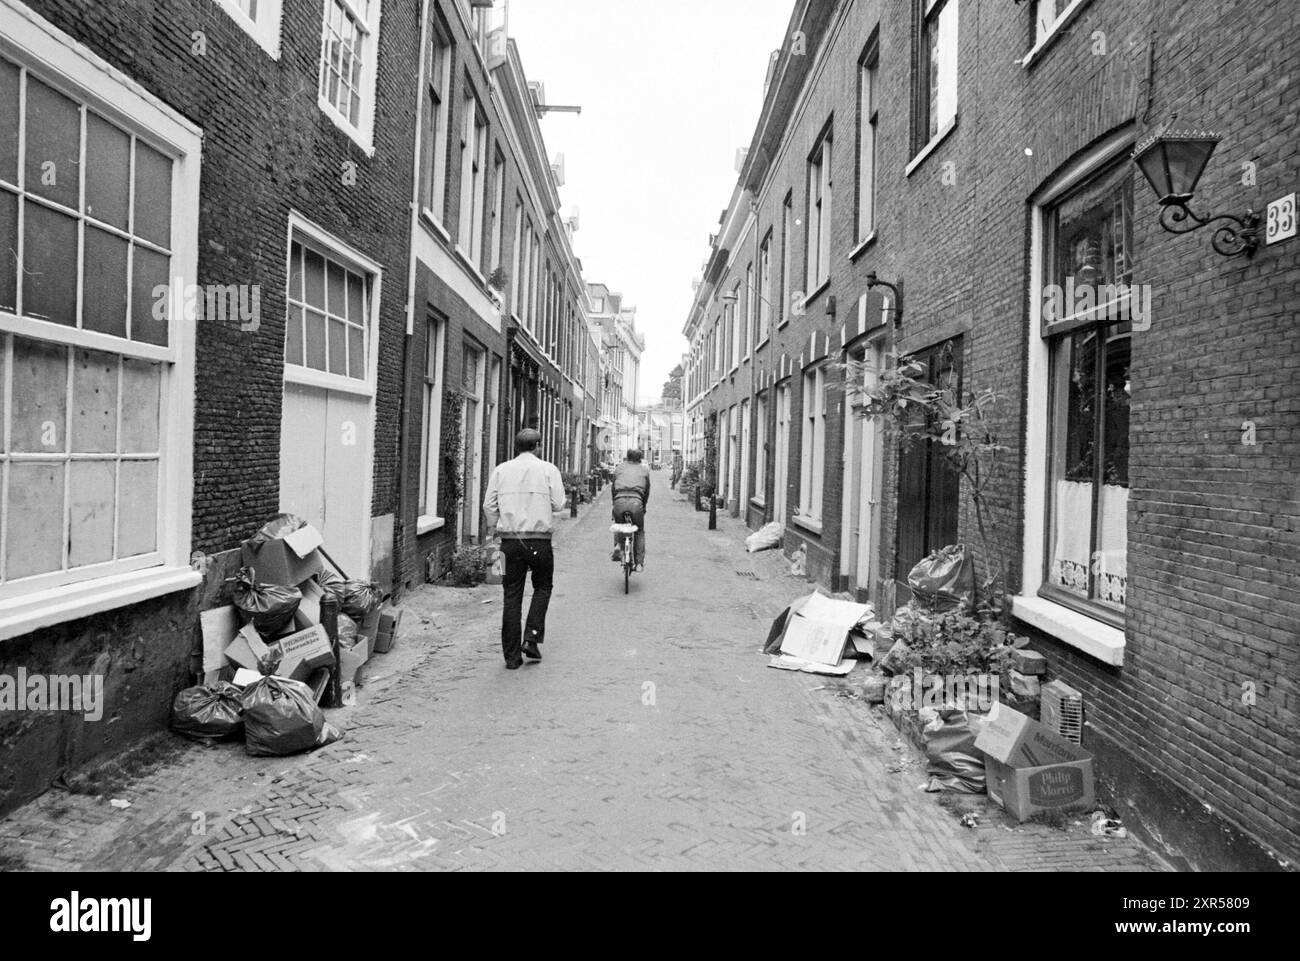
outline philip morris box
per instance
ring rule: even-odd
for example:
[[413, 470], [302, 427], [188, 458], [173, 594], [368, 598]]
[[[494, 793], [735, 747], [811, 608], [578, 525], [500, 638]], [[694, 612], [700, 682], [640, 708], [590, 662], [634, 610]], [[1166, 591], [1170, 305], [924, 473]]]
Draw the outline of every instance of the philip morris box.
[[253, 569], [258, 582], [283, 586], [297, 586], [322, 570], [325, 564], [319, 549], [323, 544], [323, 538], [317, 529], [309, 523], [298, 529], [274, 538], [254, 537], [242, 543], [241, 550], [243, 566]]
[[1092, 755], [1039, 722], [1003, 704], [995, 704], [974, 744], [984, 753], [988, 795], [1021, 822], [1041, 811], [1087, 808], [1095, 803]]

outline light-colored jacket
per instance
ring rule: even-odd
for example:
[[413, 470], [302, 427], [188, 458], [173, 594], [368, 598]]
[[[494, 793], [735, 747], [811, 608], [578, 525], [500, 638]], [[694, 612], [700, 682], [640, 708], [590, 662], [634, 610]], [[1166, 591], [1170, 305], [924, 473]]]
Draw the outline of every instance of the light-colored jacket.
[[553, 530], [553, 513], [565, 507], [566, 497], [562, 477], [556, 466], [537, 457], [531, 452], [523, 452], [513, 459], [497, 466], [491, 474], [483, 507], [489, 525], [495, 525], [498, 533], [519, 538], [548, 538]]

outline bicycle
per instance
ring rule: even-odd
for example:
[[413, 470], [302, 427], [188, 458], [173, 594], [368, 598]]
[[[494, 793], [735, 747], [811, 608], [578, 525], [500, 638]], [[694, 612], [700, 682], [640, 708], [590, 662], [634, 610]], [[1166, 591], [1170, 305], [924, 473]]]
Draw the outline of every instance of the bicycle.
[[630, 592], [630, 576], [635, 566], [634, 553], [634, 538], [639, 528], [631, 521], [631, 516], [630, 512], [624, 512], [624, 522], [612, 524], [610, 530], [615, 533], [621, 535], [621, 549], [622, 563], [625, 580], [625, 595]]

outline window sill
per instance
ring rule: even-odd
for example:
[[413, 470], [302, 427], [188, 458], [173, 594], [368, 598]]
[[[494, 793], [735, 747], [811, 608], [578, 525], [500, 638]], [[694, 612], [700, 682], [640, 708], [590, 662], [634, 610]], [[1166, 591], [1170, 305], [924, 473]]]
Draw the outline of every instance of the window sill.
[[417, 536], [421, 536], [441, 529], [445, 526], [446, 522], [444, 518], [428, 515], [422, 515], [417, 520]]
[[802, 307], [805, 314], [816, 299], [830, 287], [831, 281], [829, 275], [803, 299]]
[[792, 523], [816, 534], [821, 535], [823, 531], [823, 527], [822, 522], [802, 515], [797, 514], [792, 517]]
[[473, 277], [478, 281], [484, 292], [488, 292], [489, 288], [485, 277], [459, 244], [458, 242], [454, 246], [454, 251], [457, 257], [467, 269], [471, 272]]
[[1019, 61], [1022, 68], [1027, 69], [1034, 63], [1041, 59], [1046, 50], [1052, 46], [1057, 40], [1077, 18], [1082, 9], [1086, 6], [1089, 0], [1074, 0], [1071, 4], [1060, 16], [1048, 34], [1037, 42], [1033, 48]]
[[1012, 598], [1012, 614], [1024, 622], [1089, 655], [1107, 664], [1118, 667], [1123, 665], [1125, 645], [1124, 631], [1105, 624], [1044, 598], [1020, 595]]
[[848, 258], [851, 263], [856, 261], [867, 249], [875, 243], [877, 235], [874, 230], [854, 248], [849, 253]]
[[765, 337], [754, 349], [755, 356], [766, 347], [770, 341], [770, 337]]
[[752, 497], [749, 502], [751, 506], [765, 510], [766, 506], [765, 498], [760, 497]]
[[369, 159], [374, 156], [375, 150], [372, 139], [348, 121], [337, 108], [322, 96], [318, 95], [318, 105], [320, 109], [334, 124], [337, 128], [348, 136], [363, 152]]
[[252, 19], [232, 0], [218, 0], [219, 4], [244, 31], [248, 33], [273, 60], [280, 60], [280, 19], [281, 15], [278, 4], [263, 12], [261, 18], [263, 22]]
[[955, 116], [921, 149], [905, 169], [905, 177], [909, 177], [937, 148], [956, 128], [958, 123], [958, 115]]
[[37, 592], [0, 603], [0, 640], [21, 636], [33, 631], [197, 587], [202, 582], [202, 574], [188, 567], [153, 567], [145, 570], [116, 575], [79, 584], [67, 585]]
[[435, 232], [449, 247], [452, 243], [451, 237], [449, 232], [429, 207], [421, 207], [421, 219], [423, 224]]

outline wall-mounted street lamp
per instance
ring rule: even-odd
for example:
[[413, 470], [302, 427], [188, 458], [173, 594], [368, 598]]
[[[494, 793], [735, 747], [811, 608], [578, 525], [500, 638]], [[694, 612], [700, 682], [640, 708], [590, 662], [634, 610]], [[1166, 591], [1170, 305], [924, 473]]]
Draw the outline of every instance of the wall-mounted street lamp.
[[1242, 218], [1226, 214], [1199, 216], [1188, 207], [1200, 178], [1221, 136], [1205, 131], [1163, 129], [1138, 142], [1131, 158], [1153, 189], [1161, 206], [1160, 224], [1166, 231], [1177, 234], [1188, 233], [1218, 222], [1210, 243], [1216, 252], [1227, 257], [1243, 255], [1251, 257], [1258, 246], [1260, 216], [1249, 209]]
[[903, 284], [901, 280], [896, 284], [879, 280], [874, 270], [865, 276], [867, 289], [872, 289], [880, 285], [891, 291], [894, 299], [893, 312], [893, 328], [898, 329], [901, 325], [903, 310]]

